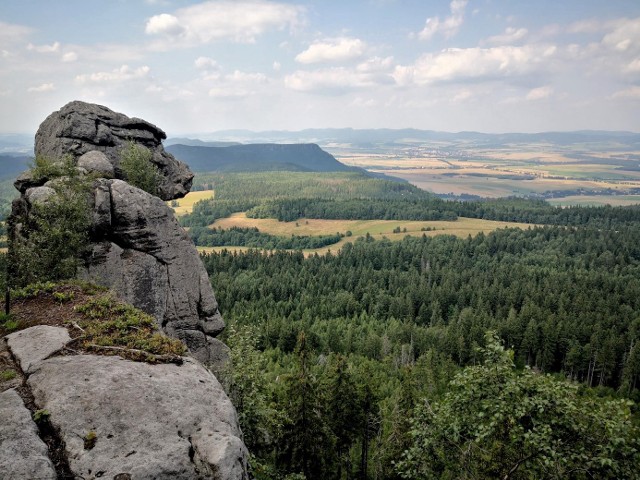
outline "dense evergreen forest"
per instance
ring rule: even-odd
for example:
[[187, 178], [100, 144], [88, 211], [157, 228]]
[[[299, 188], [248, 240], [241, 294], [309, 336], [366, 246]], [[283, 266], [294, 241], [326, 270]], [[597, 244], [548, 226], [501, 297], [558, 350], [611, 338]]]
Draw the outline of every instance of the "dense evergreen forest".
[[[514, 367], [551, 375], [576, 382], [583, 400], [596, 396], [640, 399], [640, 228], [631, 226], [614, 230], [549, 226], [527, 230], [509, 229], [465, 239], [446, 236], [407, 238], [400, 242], [378, 241], [366, 238], [347, 245], [337, 254], [304, 258], [303, 253], [280, 252], [266, 254], [256, 251], [203, 255], [229, 329], [228, 340], [235, 352], [236, 373], [254, 369], [264, 372], [255, 382], [229, 374], [228, 387], [238, 406], [261, 479], [302, 472], [309, 478], [431, 478], [424, 473], [412, 477], [408, 456], [426, 401], [435, 402], [448, 397], [459, 369], [482, 363], [487, 331], [495, 331], [498, 339], [514, 352]], [[298, 458], [291, 452], [296, 419], [308, 406], [314, 424], [303, 423], [314, 439], [295, 438], [296, 446], [314, 442]], [[540, 478], [524, 467], [520, 474], [509, 478]], [[544, 478], [584, 478], [578, 474]], [[307, 455], [318, 470], [304, 463]], [[617, 478], [605, 472], [598, 478]], [[467, 478], [496, 478], [482, 475]]]

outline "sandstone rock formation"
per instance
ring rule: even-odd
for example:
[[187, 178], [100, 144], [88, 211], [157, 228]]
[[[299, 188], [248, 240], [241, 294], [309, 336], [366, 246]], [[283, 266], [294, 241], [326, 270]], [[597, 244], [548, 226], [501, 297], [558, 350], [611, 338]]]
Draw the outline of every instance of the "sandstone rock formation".
[[[88, 355], [55, 356], [55, 352], [71, 340], [63, 327], [36, 326], [6, 336], [7, 344], [27, 378], [27, 387], [33, 394], [35, 405], [48, 412], [48, 421], [58, 430], [60, 443], [64, 445], [69, 470], [78, 478], [185, 479], [243, 480], [247, 478], [247, 452], [242, 441], [234, 409], [215, 377], [197, 362], [187, 358], [182, 365], [166, 364], [153, 365], [111, 357]], [[45, 446], [39, 438], [28, 411], [12, 388], [0, 394], [0, 472], [15, 474], [12, 478], [56, 478]]]
[[[15, 245], [28, 249], [30, 235], [36, 236], [41, 220], [47, 205], [55, 206], [58, 198], [67, 206], [69, 189], [76, 188], [73, 199], [88, 214], [90, 247], [83, 254], [77, 276], [112, 289], [117, 296], [154, 317], [160, 330], [183, 341], [194, 358], [184, 358], [181, 364], [151, 364], [84, 353], [66, 346], [72, 341], [65, 327], [46, 325], [32, 326], [0, 339], [0, 354], [15, 360], [13, 369], [21, 374], [0, 396], [0, 479], [7, 472], [10, 478], [54, 478], [71, 474], [74, 478], [246, 480], [248, 456], [234, 408], [215, 376], [201, 364], [222, 361], [228, 348], [214, 337], [225, 328], [208, 276], [193, 243], [163, 200], [178, 198], [188, 193], [193, 176], [187, 166], [164, 151], [161, 142], [166, 134], [148, 122], [118, 114], [102, 106], [73, 101], [44, 120], [36, 135], [36, 155], [56, 160], [66, 156], [73, 160], [56, 174], [24, 172], [14, 184], [22, 194], [13, 204], [9, 222], [11, 269], [20, 263]], [[157, 197], [129, 184], [119, 166], [121, 149], [131, 140], [149, 149], [161, 176]], [[53, 433], [42, 442], [30, 417], [38, 409], [46, 411]], [[54, 256], [52, 266], [64, 260]]]
[[35, 139], [35, 153], [51, 159], [59, 159], [68, 154], [76, 159], [91, 151], [101, 151], [114, 167], [116, 178], [125, 179], [119, 167], [121, 152], [129, 141], [142, 145], [153, 153], [152, 161], [160, 170], [163, 180], [159, 187], [159, 195], [164, 201], [183, 197], [190, 189], [193, 176], [187, 165], [177, 160], [164, 150], [161, 141], [166, 138], [165, 132], [149, 122], [136, 118], [130, 118], [123, 114], [114, 112], [106, 107], [74, 100], [47, 117], [38, 129]]
[[95, 238], [92, 255], [80, 277], [108, 287], [117, 292], [121, 298], [157, 318], [165, 332], [184, 341], [196, 358], [205, 363], [211, 363], [225, 346], [213, 337], [222, 331], [224, 326], [208, 277], [192, 241], [176, 221], [170, 208], [159, 199], [120, 180], [103, 179], [96, 182], [94, 193], [93, 224]]
[[[153, 152], [152, 160], [158, 167], [162, 176], [158, 195], [165, 200], [180, 197], [188, 193], [193, 175], [186, 165], [164, 151], [161, 141], [165, 136], [164, 132], [148, 122], [116, 113], [103, 106], [74, 101], [53, 113], [42, 123], [36, 135], [36, 155], [56, 159], [69, 155], [76, 159], [76, 169], [82, 174], [91, 173], [92, 177], [103, 177], [93, 181], [91, 238], [92, 252], [78, 276], [114, 289], [121, 298], [155, 317], [165, 332], [184, 341], [194, 356], [203, 363], [213, 363], [225, 357], [226, 347], [214, 337], [225, 328], [207, 274], [192, 242], [173, 216], [172, 210], [159, 198], [126, 183], [118, 166], [121, 151], [128, 141], [138, 142]], [[54, 194], [57, 179], [33, 178], [27, 171], [14, 183], [23, 195], [14, 203], [12, 216], [9, 221], [11, 235], [20, 235], [20, 225], [26, 222], [35, 203], [44, 202]]]

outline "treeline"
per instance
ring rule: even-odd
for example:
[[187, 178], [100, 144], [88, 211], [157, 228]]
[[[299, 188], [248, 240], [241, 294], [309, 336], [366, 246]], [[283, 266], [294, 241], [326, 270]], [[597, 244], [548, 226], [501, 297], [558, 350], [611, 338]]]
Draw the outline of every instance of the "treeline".
[[248, 218], [275, 218], [281, 221], [293, 221], [302, 218], [326, 219], [369, 220], [457, 220], [457, 215], [445, 203], [435, 198], [427, 200], [389, 200], [367, 199], [331, 200], [312, 198], [273, 200], [266, 201], [246, 212]]
[[277, 249], [291, 249], [295, 250], [304, 249], [313, 249], [320, 248], [337, 243], [342, 239], [342, 235], [338, 234], [332, 235], [310, 236], [303, 236], [293, 235], [289, 237], [282, 237], [260, 232], [256, 227], [250, 228], [233, 227], [229, 229], [225, 229], [201, 227], [192, 227], [188, 232], [197, 246], [206, 246], [210, 247], [225, 246], [240, 246], [270, 250]]

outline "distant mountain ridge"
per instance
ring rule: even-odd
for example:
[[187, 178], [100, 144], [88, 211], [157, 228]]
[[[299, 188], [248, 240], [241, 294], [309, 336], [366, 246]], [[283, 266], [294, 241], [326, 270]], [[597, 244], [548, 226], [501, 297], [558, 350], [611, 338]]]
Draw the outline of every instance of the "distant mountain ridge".
[[409, 128], [403, 129], [372, 129], [329, 128], [325, 129], [306, 129], [298, 131], [270, 131], [228, 130], [213, 132], [207, 135], [207, 138], [227, 141], [250, 142], [311, 142], [325, 145], [332, 143], [366, 144], [387, 143], [409, 143], [413, 141], [434, 142], [467, 143], [480, 146], [531, 143], [546, 143], [556, 145], [566, 145], [586, 143], [619, 143], [626, 146], [640, 146], [640, 133], [621, 131], [584, 130], [565, 132], [554, 131], [534, 133], [486, 133], [471, 131], [447, 132]]
[[195, 146], [176, 144], [167, 146], [166, 150], [182, 161], [188, 164], [193, 172], [226, 171], [266, 171], [273, 170], [331, 172], [360, 170], [343, 164], [330, 154], [323, 150], [316, 144], [256, 144], [234, 145], [222, 147], [200, 146]]

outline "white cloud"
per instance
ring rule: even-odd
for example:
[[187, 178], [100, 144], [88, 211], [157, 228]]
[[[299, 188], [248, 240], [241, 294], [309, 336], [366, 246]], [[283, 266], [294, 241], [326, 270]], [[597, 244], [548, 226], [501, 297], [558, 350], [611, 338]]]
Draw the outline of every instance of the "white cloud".
[[529, 31], [525, 28], [520, 28], [508, 27], [503, 34], [490, 37], [487, 40], [488, 43], [504, 45], [514, 43], [520, 40], [526, 36]]
[[451, 99], [452, 103], [461, 103], [469, 99], [473, 96], [472, 92], [468, 89], [464, 89], [460, 91]]
[[28, 50], [33, 51], [40, 53], [56, 53], [60, 51], [60, 42], [55, 42], [50, 45], [35, 45], [30, 43], [27, 47]]
[[21, 42], [22, 41], [33, 32], [32, 28], [20, 25], [12, 24], [0, 21], [0, 45], [12, 44]]
[[640, 72], [640, 58], [636, 58], [627, 65], [626, 70], [630, 72]]
[[194, 62], [196, 68], [203, 70], [219, 70], [219, 65], [213, 58], [207, 57], [202, 56], [197, 58]]
[[38, 86], [28, 88], [27, 91], [30, 92], [40, 93], [49, 92], [55, 90], [55, 87], [53, 83], [45, 83]]
[[334, 93], [343, 93], [349, 90], [373, 87], [372, 86], [391, 83], [394, 81], [387, 75], [381, 75], [359, 72], [355, 70], [342, 67], [335, 67], [333, 68], [311, 71], [297, 71], [285, 77], [285, 86], [293, 90], [305, 92], [313, 92], [311, 91]]
[[329, 62], [341, 62], [359, 58], [364, 55], [366, 48], [366, 43], [357, 38], [341, 37], [316, 42], [309, 46], [309, 48], [296, 56], [295, 60], [300, 63], [307, 64]]
[[273, 70], [276, 71], [280, 71], [281, 69], [281, 63], [277, 61], [274, 61], [272, 65]]
[[640, 86], [633, 86], [627, 89], [615, 92], [612, 96], [612, 98], [617, 99], [640, 99]]
[[165, 34], [170, 36], [182, 34], [186, 29], [181, 25], [179, 20], [176, 16], [168, 14], [161, 14], [151, 17], [147, 22], [145, 28], [145, 32], [150, 35]]
[[595, 19], [589, 19], [587, 20], [581, 20], [573, 23], [568, 26], [567, 31], [570, 33], [578, 34], [581, 33], [594, 33], [599, 31], [603, 29], [603, 23]]
[[464, 12], [467, 4], [467, 0], [451, 0], [450, 7], [451, 15], [441, 21], [439, 17], [433, 17], [427, 18], [424, 29], [418, 33], [418, 37], [422, 40], [430, 40], [434, 35], [439, 33], [448, 38], [456, 34], [459, 28], [463, 24], [464, 18]]
[[384, 58], [378, 57], [373, 57], [357, 65], [356, 69], [360, 72], [382, 72], [389, 71], [393, 66], [393, 57], [389, 56]]
[[446, 49], [437, 54], [426, 54], [420, 57], [413, 65], [396, 67], [393, 76], [398, 84], [404, 86], [415, 84], [422, 85], [438, 82], [450, 82], [463, 81], [471, 79], [494, 79], [529, 74], [541, 68], [556, 52], [556, 46], [533, 46], [508, 46], [488, 48], [470, 48], [464, 49], [454, 48]]
[[543, 87], [538, 87], [530, 90], [526, 96], [526, 100], [534, 101], [543, 99], [548, 98], [552, 95], [554, 90], [551, 86], [541, 86]]
[[70, 51], [72, 52], [65, 52], [67, 53], [63, 54], [62, 59], [63, 62], [75, 62], [78, 58], [78, 56], [76, 52]]
[[620, 52], [640, 50], [640, 18], [633, 19], [622, 19], [616, 22], [613, 30], [604, 36], [602, 43], [607, 48]]
[[168, 49], [209, 43], [227, 38], [237, 42], [253, 43], [256, 37], [271, 29], [281, 30], [287, 27], [293, 28], [300, 24], [303, 11], [301, 7], [283, 3], [279, 3], [262, 0], [244, 0], [240, 1], [222, 0], [220, 1], [207, 1], [177, 10], [172, 14], [165, 13], [151, 17], [147, 22], [145, 29], [146, 34], [163, 37], [154, 47], [158, 49]]
[[75, 81], [80, 84], [97, 83], [110, 83], [114, 84], [147, 77], [150, 72], [150, 68], [147, 66], [142, 66], [135, 69], [130, 68], [127, 64], [109, 72], [98, 72], [87, 74], [83, 74], [76, 76]]

